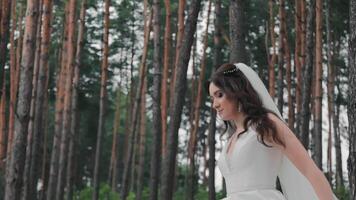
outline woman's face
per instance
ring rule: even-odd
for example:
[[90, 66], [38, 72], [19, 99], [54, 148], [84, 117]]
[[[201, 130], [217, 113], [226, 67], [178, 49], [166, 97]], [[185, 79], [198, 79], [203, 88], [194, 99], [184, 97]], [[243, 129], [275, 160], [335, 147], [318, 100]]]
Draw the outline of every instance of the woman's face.
[[222, 119], [226, 121], [235, 119], [238, 112], [238, 108], [236, 102], [229, 99], [225, 93], [213, 83], [210, 83], [209, 88], [209, 93], [212, 100], [212, 105], [215, 110], [216, 108], [216, 110], [218, 114]]

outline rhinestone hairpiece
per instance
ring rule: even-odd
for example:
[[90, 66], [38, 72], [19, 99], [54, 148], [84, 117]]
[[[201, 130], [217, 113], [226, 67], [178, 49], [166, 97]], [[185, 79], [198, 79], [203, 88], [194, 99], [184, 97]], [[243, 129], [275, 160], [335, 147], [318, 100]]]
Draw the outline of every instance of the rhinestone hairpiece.
[[237, 71], [237, 68], [235, 68], [233, 69], [224, 71], [223, 74], [230, 74]]

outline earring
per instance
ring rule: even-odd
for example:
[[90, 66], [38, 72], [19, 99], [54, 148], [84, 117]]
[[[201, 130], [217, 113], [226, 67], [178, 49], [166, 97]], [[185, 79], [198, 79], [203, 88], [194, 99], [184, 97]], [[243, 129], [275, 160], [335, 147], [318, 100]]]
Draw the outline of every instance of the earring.
[[242, 108], [241, 103], [238, 103], [237, 108], [238, 108], [238, 112], [242, 112]]

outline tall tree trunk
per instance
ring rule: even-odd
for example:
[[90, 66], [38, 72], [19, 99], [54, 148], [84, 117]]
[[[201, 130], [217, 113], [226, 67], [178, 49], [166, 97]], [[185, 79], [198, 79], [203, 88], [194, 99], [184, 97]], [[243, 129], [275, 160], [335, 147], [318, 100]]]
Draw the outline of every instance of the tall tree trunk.
[[[175, 82], [177, 78], [177, 73], [179, 58], [180, 48], [181, 48], [184, 36], [185, 27], [184, 20], [185, 16], [185, 12], [186, 0], [181, 0], [179, 1], [178, 10], [178, 26], [176, 44], [175, 58], [174, 65], [172, 69], [170, 85], [170, 97], [173, 97], [174, 92]], [[173, 102], [173, 100], [174, 99], [170, 98], [170, 104]], [[171, 107], [169, 104], [169, 108], [171, 108]], [[171, 109], [169, 112], [171, 113]]]
[[[144, 28], [145, 26], [144, 43], [143, 54], [141, 58], [141, 65], [139, 73], [139, 81], [138, 81], [136, 93], [132, 108], [131, 123], [128, 132], [129, 135], [127, 141], [127, 145], [125, 154], [125, 163], [123, 177], [122, 182], [121, 199], [126, 199], [129, 191], [129, 180], [131, 169], [131, 164], [133, 159], [134, 137], [135, 139], [136, 126], [138, 119], [138, 111], [141, 99], [141, 94], [143, 87], [143, 82], [146, 71], [146, 61], [148, 50], [149, 34], [150, 36], [151, 26], [152, 16], [150, 14], [149, 19], [145, 19], [146, 22]], [[145, 7], [143, 12], [147, 12], [147, 1], [144, 1]]]
[[356, 124], [354, 123], [356, 120], [356, 98], [355, 100], [356, 92], [356, 0], [350, 0], [350, 8], [349, 13], [350, 29], [349, 52], [349, 57], [350, 65], [348, 79], [349, 86], [348, 99], [348, 111], [349, 131], [349, 149], [348, 166], [348, 170], [350, 190], [350, 199], [356, 199], [356, 164], [355, 166], [356, 160]]
[[315, 0], [311, 0], [308, 9], [306, 33], [306, 62], [303, 67], [302, 92], [302, 101], [301, 116], [300, 120], [301, 120], [299, 133], [301, 134], [302, 142], [305, 148], [309, 150], [309, 130], [310, 112], [311, 90], [312, 75], [313, 65], [313, 59], [314, 37], [313, 35], [315, 26], [314, 27], [315, 5]]
[[74, 74], [72, 86], [72, 98], [71, 113], [71, 117], [69, 141], [69, 148], [67, 169], [66, 176], [67, 174], [66, 183], [66, 190], [67, 200], [72, 200], [73, 196], [74, 167], [75, 157], [77, 142], [78, 122], [79, 124], [78, 115], [78, 96], [79, 78], [81, 62], [81, 57], [84, 39], [85, 20], [86, 8], [86, 0], [82, 0], [81, 3], [79, 20], [79, 24], [76, 47], [76, 52], [74, 66]]
[[160, 98], [161, 94], [160, 95], [161, 87], [161, 77], [162, 69], [161, 71], [160, 46], [160, 30], [161, 32], [160, 25], [161, 25], [160, 20], [161, 15], [160, 12], [160, 0], [153, 0], [153, 30], [154, 38], [153, 45], [154, 43], [153, 62], [153, 71], [154, 69], [153, 76], [154, 80], [153, 81], [153, 94], [152, 96], [153, 100], [152, 104], [153, 114], [153, 128], [152, 132], [153, 136], [153, 147], [151, 159], [150, 180], [151, 180], [150, 185], [150, 199], [153, 200], [158, 198], [159, 173], [160, 169], [161, 159], [161, 144], [162, 140], [161, 133], [162, 129], [161, 118]]
[[72, 84], [73, 78], [73, 70], [74, 64], [75, 48], [74, 44], [75, 40], [75, 24], [76, 18], [75, 20], [76, 0], [71, 0], [67, 2], [69, 10], [68, 15], [68, 31], [67, 50], [66, 48], [67, 54], [67, 61], [65, 64], [65, 69], [66, 73], [64, 76], [65, 80], [64, 91], [65, 93], [64, 98], [63, 117], [61, 134], [60, 149], [58, 171], [58, 175], [56, 193], [56, 200], [62, 200], [64, 195], [65, 179], [66, 167], [68, 155], [68, 137], [70, 129], [71, 117]]
[[[138, 154], [139, 156], [137, 177], [137, 181], [136, 186], [137, 184], [136, 193], [136, 198], [137, 200], [141, 200], [142, 198], [144, 180], [144, 176], [145, 164], [144, 165], [145, 157], [145, 153], [146, 133], [146, 111], [147, 113], [146, 107], [146, 103], [147, 83], [147, 77], [145, 77], [144, 80], [144, 84], [142, 92], [142, 99], [140, 111], [140, 129], [139, 134], [140, 132], [139, 143], [139, 150]], [[158, 141], [159, 145], [162, 141]]]
[[334, 81], [335, 79], [334, 66], [332, 63], [333, 58], [332, 55], [332, 49], [333, 47], [331, 41], [330, 19], [330, 0], [326, 0], [325, 5], [325, 23], [326, 27], [327, 47], [327, 65], [328, 73], [327, 88], [328, 110], [328, 121], [329, 125], [328, 130], [328, 137], [327, 166], [327, 170], [328, 174], [329, 182], [332, 182], [333, 175], [332, 174], [332, 139], [333, 135], [332, 133], [334, 124], [333, 123], [332, 118], [333, 120], [334, 110]]
[[[333, 116], [333, 127], [335, 142], [334, 141], [335, 150], [335, 154], [336, 160], [335, 158], [336, 167], [335, 178], [336, 188], [339, 188], [344, 187], [343, 169], [342, 164], [342, 160], [341, 143], [339, 125], [339, 121], [340, 105], [335, 103], [334, 107], [335, 113]], [[335, 77], [337, 77], [336, 74], [338, 73], [335, 73]], [[338, 83], [339, 82], [336, 82], [336, 86]], [[341, 93], [337, 94], [340, 95], [340, 94]]]
[[36, 99], [38, 87], [37, 86], [37, 82], [39, 71], [39, 63], [41, 51], [41, 36], [42, 20], [42, 16], [43, 0], [39, 0], [39, 15], [37, 25], [36, 38], [34, 67], [32, 83], [32, 92], [30, 112], [30, 116], [28, 128], [28, 135], [27, 140], [26, 155], [24, 175], [24, 185], [22, 195], [22, 199], [26, 200], [27, 199], [34, 198], [35, 194], [35, 189], [36, 175], [32, 172], [37, 169], [31, 169], [31, 165], [39, 164], [37, 163], [31, 163], [37, 159], [33, 157], [38, 155], [36, 150], [33, 149], [37, 147], [38, 139], [37, 134], [34, 130], [34, 121], [36, 113], [35, 114], [37, 104]]
[[[4, 159], [6, 155], [7, 136], [6, 125], [6, 84], [3, 84], [2, 87], [2, 89], [3, 93], [1, 93], [0, 106], [0, 160], [0, 170], [3, 170], [5, 167]], [[6, 79], [5, 73], [4, 72], [3, 77], [0, 78], [4, 80], [2, 81], [5, 83]]]
[[195, 179], [195, 173], [196, 169], [195, 162], [195, 158], [197, 142], [197, 136], [199, 127], [200, 111], [201, 104], [202, 100], [202, 91], [205, 77], [206, 59], [206, 50], [208, 46], [208, 35], [211, 7], [211, 0], [209, 1], [206, 26], [204, 39], [203, 44], [203, 54], [201, 59], [200, 72], [197, 91], [194, 106], [194, 112], [193, 119], [194, 119], [188, 146], [189, 169], [188, 171], [187, 200], [194, 200], [194, 192], [196, 188], [197, 182]]
[[23, 6], [20, 7], [19, 22], [19, 36], [17, 40], [16, 49], [16, 70], [14, 74], [12, 74], [13, 78], [11, 82], [12, 88], [10, 85], [10, 104], [9, 119], [7, 143], [7, 150], [6, 161], [7, 159], [6, 166], [10, 165], [9, 164], [11, 159], [11, 155], [13, 140], [14, 131], [15, 117], [15, 113], [17, 102], [17, 96], [19, 83], [20, 71], [20, 66], [22, 55], [23, 38], [24, 30], [22, 27], [23, 11]]
[[34, 52], [36, 35], [39, 4], [38, 0], [28, 0], [27, 3], [26, 20], [24, 38], [23, 48], [21, 64], [21, 69], [18, 100], [15, 122], [15, 128], [13, 146], [11, 153], [11, 158], [9, 166], [6, 170], [7, 177], [6, 181], [5, 198], [7, 200], [15, 200], [20, 199], [21, 189], [23, 184], [22, 182], [26, 149], [26, 141], [28, 126], [31, 100], [32, 86], [32, 78], [34, 59]]
[[56, 189], [58, 178], [58, 174], [60, 150], [60, 145], [62, 134], [62, 127], [64, 104], [64, 98], [65, 94], [64, 89], [66, 82], [66, 73], [67, 53], [67, 49], [68, 31], [67, 24], [69, 24], [68, 16], [69, 10], [69, 5], [67, 2], [65, 5], [65, 15], [63, 18], [63, 32], [61, 40], [62, 40], [62, 45], [59, 51], [58, 62], [57, 79], [56, 86], [57, 90], [56, 92], [55, 115], [55, 122], [53, 142], [50, 165], [50, 169], [48, 181], [48, 187], [45, 195], [47, 200], [54, 200], [56, 197]]
[[185, 25], [182, 46], [179, 52], [179, 56], [177, 66], [176, 77], [176, 81], [174, 85], [174, 91], [173, 102], [170, 106], [171, 117], [168, 130], [168, 140], [166, 145], [170, 147], [167, 151], [167, 155], [163, 159], [162, 185], [161, 192], [161, 199], [171, 200], [173, 195], [173, 181], [172, 177], [174, 177], [176, 156], [177, 152], [178, 140], [178, 130], [180, 125], [182, 112], [184, 101], [186, 86], [187, 72], [188, 64], [190, 57], [191, 49], [194, 39], [194, 34], [196, 30], [197, 19], [200, 8], [201, 0], [193, 0], [190, 5], [187, 19]]
[[[10, 42], [11, 46], [10, 53], [10, 94], [9, 111], [8, 128], [6, 140], [5, 145], [3, 148], [6, 148], [2, 151], [6, 152], [6, 150], [7, 146], [11, 147], [11, 143], [14, 130], [15, 109], [17, 96], [18, 84], [18, 75], [19, 69], [17, 65], [17, 57], [21, 57], [20, 56], [16, 51], [21, 49], [22, 42], [17, 43], [21, 44], [16, 47], [15, 40], [14, 38], [17, 25], [16, 12], [16, 0], [13, 0], [11, 6], [11, 17], [12, 25], [10, 35]], [[22, 35], [23, 33], [20, 21], [22, 20], [22, 5], [20, 6], [19, 25], [19, 29], [20, 35], [19, 33], [18, 41], [22, 41]], [[7, 156], [5, 154], [3, 155], [7, 157], [7, 160], [11, 157], [9, 157], [9, 152], [7, 152]], [[2, 160], [5, 158], [1, 156], [0, 155], [0, 159]], [[11, 137], [11, 142], [10, 140]]]
[[97, 200], [99, 195], [99, 186], [100, 182], [99, 177], [99, 168], [101, 149], [101, 141], [103, 136], [105, 120], [105, 115], [107, 92], [107, 79], [108, 67], [109, 45], [109, 22], [110, 24], [109, 18], [109, 14], [110, 0], [105, 0], [104, 24], [103, 49], [103, 57], [101, 69], [101, 79], [100, 100], [100, 104], [99, 117], [97, 137], [95, 160], [94, 178], [93, 189], [93, 194], [92, 199]]
[[314, 159], [318, 167], [322, 170], [322, 75], [323, 71], [322, 66], [322, 0], [316, 0], [316, 54], [315, 52], [316, 60], [316, 75], [315, 96], [315, 100], [314, 104], [315, 106], [314, 129], [314, 136], [313, 140], [315, 145], [315, 150]]
[[[2, 0], [0, 6], [1, 6], [1, 10], [0, 17], [1, 15], [0, 22], [0, 86], [1, 90], [3, 89], [2, 85], [5, 83], [2, 77], [4, 76], [5, 72], [4, 68], [6, 60], [7, 50], [8, 36], [10, 28], [9, 28], [11, 4], [11, 0]], [[0, 91], [0, 99], [2, 96], [2, 91]], [[1, 132], [0, 135], [2, 135]]]
[[279, 40], [278, 45], [279, 43], [278, 56], [278, 79], [277, 83], [278, 89], [277, 93], [278, 101], [278, 109], [283, 116], [283, 106], [284, 102], [283, 97], [283, 89], [284, 85], [283, 84], [284, 64], [285, 46], [284, 39], [286, 32], [285, 28], [284, 28], [283, 24], [285, 24], [285, 2], [284, 0], [280, 0], [279, 8], [279, 12], [280, 26]]
[[5, 66], [7, 51], [8, 36], [10, 27], [10, 18], [11, 0], [4, 0], [0, 2], [1, 11], [0, 14], [1, 18], [0, 19], [0, 105], [1, 103], [0, 110], [0, 124], [1, 122], [0, 129], [0, 157], [1, 161], [0, 166], [0, 170], [3, 166], [3, 163], [2, 163], [6, 153], [7, 134], [6, 123], [6, 85]]
[[110, 164], [109, 169], [109, 183], [113, 192], [115, 192], [117, 187], [117, 175], [118, 151], [118, 137], [120, 124], [121, 110], [120, 104], [121, 90], [121, 86], [119, 82], [119, 85], [117, 89], [116, 102], [115, 101], [116, 106], [114, 122], [113, 133], [113, 142], [112, 147]]
[[[296, 120], [296, 130], [299, 131], [300, 112], [301, 110], [301, 89], [302, 81], [301, 83], [302, 67], [302, 62], [301, 64], [302, 57], [301, 53], [302, 43], [302, 4], [301, 6], [303, 0], [295, 0], [295, 33], [296, 31], [295, 38], [296, 36], [295, 42], [294, 63], [295, 64], [296, 80], [295, 92], [296, 100], [296, 115], [297, 113]], [[300, 138], [300, 133], [296, 132], [298, 138]]]
[[168, 71], [170, 64], [171, 54], [170, 56], [171, 40], [171, 15], [170, 0], [164, 0], [165, 8], [166, 9], [165, 24], [164, 46], [164, 53], [163, 70], [162, 77], [161, 98], [161, 104], [162, 132], [162, 155], [165, 156], [166, 152], [167, 130], [167, 95], [168, 75]]
[[[274, 28], [275, 26], [274, 21], [273, 4], [273, 0], [269, 0], [268, 4], [269, 6], [269, 29], [272, 47], [273, 51], [272, 50], [272, 55], [270, 60], [268, 69], [269, 75], [269, 92], [272, 98], [276, 97], [275, 96], [275, 71], [274, 69], [276, 61], [276, 48], [275, 33]], [[269, 52], [267, 52], [268, 54], [269, 56]]]
[[290, 129], [294, 130], [295, 112], [294, 109], [295, 109], [293, 100], [292, 87], [292, 80], [291, 82], [292, 76], [292, 70], [291, 57], [291, 53], [289, 45], [289, 41], [287, 31], [287, 22], [286, 24], [287, 19], [285, 19], [285, 10], [282, 12], [284, 13], [284, 17], [283, 24], [282, 24], [284, 32], [283, 37], [283, 44], [285, 52], [284, 57], [284, 58], [286, 62], [286, 78], [287, 84], [288, 104], [288, 124]]
[[[216, 112], [212, 107], [210, 110], [211, 116], [209, 124], [208, 140], [209, 150], [209, 158], [208, 162], [209, 168], [209, 177], [208, 181], [209, 195], [209, 200], [216, 200], [215, 181], [215, 162], [216, 164], [215, 155], [215, 146], [216, 142], [215, 138], [216, 126]], [[222, 37], [222, 15], [221, 0], [215, 0], [215, 7], [214, 38], [214, 46], [213, 61], [213, 65], [212, 72], [219, 67], [222, 61], [222, 45], [221, 41]]]
[[248, 58], [246, 48], [246, 44], [245, 42], [247, 27], [245, 24], [245, 14], [244, 3], [248, 3], [246, 1], [240, 0], [232, 0], [231, 2], [230, 0], [229, 13], [229, 17], [230, 39], [231, 42], [230, 47], [230, 61], [231, 63], [235, 63], [242, 62], [248, 64]]

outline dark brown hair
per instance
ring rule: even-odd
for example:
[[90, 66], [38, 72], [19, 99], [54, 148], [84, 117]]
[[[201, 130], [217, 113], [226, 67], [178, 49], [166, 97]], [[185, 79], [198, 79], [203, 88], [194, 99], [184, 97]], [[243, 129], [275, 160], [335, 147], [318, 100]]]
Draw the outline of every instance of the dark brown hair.
[[[249, 81], [241, 71], [237, 69], [235, 65], [227, 63], [220, 66], [212, 75], [211, 79], [208, 84], [213, 83], [219, 88], [226, 94], [228, 99], [236, 101], [236, 105], [239, 105], [242, 112], [246, 113], [246, 117], [243, 124], [244, 126], [244, 130], [239, 136], [247, 131], [247, 126], [254, 126], [258, 134], [259, 141], [266, 146], [271, 147], [265, 143], [265, 138], [271, 139], [275, 142], [285, 147], [284, 142], [278, 137], [276, 129], [275, 124], [266, 114], [271, 113], [277, 115], [271, 111], [266, 109], [263, 105], [261, 100], [259, 96], [252, 86]], [[230, 128], [235, 131], [236, 129], [232, 123], [224, 120], [226, 127], [225, 132]]]

